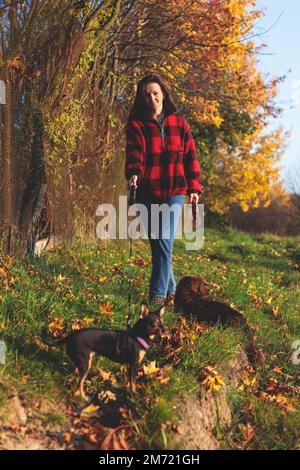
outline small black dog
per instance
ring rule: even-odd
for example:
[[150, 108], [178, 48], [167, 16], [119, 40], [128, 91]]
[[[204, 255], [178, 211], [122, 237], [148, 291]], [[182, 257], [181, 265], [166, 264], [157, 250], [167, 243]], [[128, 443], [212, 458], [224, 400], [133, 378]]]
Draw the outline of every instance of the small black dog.
[[149, 346], [149, 341], [153, 340], [155, 336], [165, 332], [162, 319], [165, 310], [164, 306], [154, 312], [150, 312], [149, 308], [145, 303], [141, 303], [140, 318], [130, 331], [111, 330], [92, 328], [84, 328], [74, 332], [62, 339], [51, 342], [44, 341], [49, 347], [66, 346], [66, 351], [76, 366], [76, 375], [78, 375], [77, 385], [78, 389], [77, 394], [87, 401], [87, 398], [84, 392], [84, 382], [91, 367], [93, 357], [95, 354], [104, 356], [113, 361], [128, 366], [127, 374], [130, 384], [131, 391], [135, 393], [135, 383], [139, 362], [142, 361]]

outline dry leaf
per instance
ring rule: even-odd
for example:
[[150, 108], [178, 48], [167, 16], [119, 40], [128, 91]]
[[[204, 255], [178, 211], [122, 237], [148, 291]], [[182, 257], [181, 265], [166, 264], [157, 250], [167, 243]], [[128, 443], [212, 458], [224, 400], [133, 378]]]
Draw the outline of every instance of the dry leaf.
[[100, 406], [92, 405], [94, 404], [90, 405], [84, 409], [82, 410], [81, 414], [81, 418], [84, 419], [89, 419], [95, 417], [99, 417], [98, 413], [99, 407]]
[[108, 381], [112, 384], [114, 384], [116, 383], [116, 379], [115, 378], [112, 374], [111, 372], [106, 372], [104, 371], [100, 368], [98, 368], [98, 372], [100, 377], [102, 381]]
[[277, 305], [276, 307], [272, 307], [272, 311], [275, 317], [278, 317], [279, 313], [279, 308]]
[[239, 424], [239, 428], [242, 433], [242, 439], [247, 443], [251, 441], [255, 436], [255, 432], [251, 424], [249, 423], [245, 424], [247, 425]]
[[107, 390], [108, 391], [101, 391], [98, 396], [98, 399], [103, 401], [105, 404], [111, 401], [116, 401], [117, 399], [116, 395], [113, 393]]
[[111, 314], [115, 313], [113, 311], [114, 304], [108, 303], [105, 304], [99, 307], [99, 310], [98, 310], [100, 314]]
[[218, 391], [220, 390], [222, 385], [224, 385], [224, 382], [222, 378], [218, 373], [218, 372], [211, 367], [207, 366], [202, 369], [202, 370], [200, 375], [202, 379], [202, 381], [200, 378], [202, 384], [205, 388], [208, 393], [210, 393], [213, 391]]
[[157, 368], [156, 365], [156, 361], [152, 361], [147, 365], [143, 365], [143, 369], [144, 375], [149, 375], [154, 374], [160, 371], [160, 368]]

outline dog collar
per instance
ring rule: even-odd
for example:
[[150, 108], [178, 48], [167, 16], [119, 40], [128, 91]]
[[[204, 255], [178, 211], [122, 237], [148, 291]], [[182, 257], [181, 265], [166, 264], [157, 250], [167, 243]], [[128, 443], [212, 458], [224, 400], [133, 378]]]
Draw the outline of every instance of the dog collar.
[[150, 346], [143, 338], [139, 337], [134, 338], [138, 341], [145, 350], [149, 349]]

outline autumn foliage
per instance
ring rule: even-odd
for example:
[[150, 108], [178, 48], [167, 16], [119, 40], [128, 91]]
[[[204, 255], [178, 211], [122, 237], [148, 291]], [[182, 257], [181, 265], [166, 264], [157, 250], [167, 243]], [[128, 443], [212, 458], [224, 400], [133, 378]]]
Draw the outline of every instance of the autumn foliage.
[[258, 68], [257, 59], [259, 50], [252, 38], [254, 24], [264, 15], [262, 11], [255, 9], [256, 2], [252, 0], [204, 1], [195, 2], [178, 1], [168, 2], [169, 7], [179, 15], [184, 10], [177, 32], [182, 41], [165, 59], [160, 69], [167, 74], [171, 85], [176, 89], [186, 113], [194, 124], [200, 160], [204, 169], [204, 201], [212, 211], [225, 214], [233, 203], [239, 204], [243, 211], [248, 211], [250, 207], [257, 207], [261, 204], [267, 205], [267, 193], [279, 177], [279, 164], [288, 136], [281, 128], [267, 135], [265, 129], [269, 116], [278, 112], [274, 104], [279, 79], [274, 78], [267, 82]]
[[[176, 97], [178, 107], [191, 125], [203, 173], [203, 201], [213, 212], [226, 213], [235, 202], [244, 210], [266, 203], [266, 195], [279, 176], [279, 162], [288, 136], [280, 129], [266, 135], [267, 120], [279, 112], [275, 100], [280, 77], [266, 79], [258, 69], [258, 54], [262, 46], [257, 47], [254, 41], [255, 25], [264, 16], [254, 0], [173, 0], [166, 2], [147, 0], [100, 2], [73, 2], [25, 2], [17, 0], [12, 4], [6, 0], [1, 8], [0, 65], [1, 78], [13, 82], [12, 109], [19, 111], [6, 118], [14, 121], [12, 140], [14, 148], [9, 158], [3, 158], [4, 173], [10, 176], [7, 180], [8, 188], [0, 193], [0, 202], [8, 214], [0, 214], [4, 222], [16, 226], [30, 248], [44, 225], [56, 233], [72, 232], [84, 218], [87, 226], [101, 198], [111, 202], [119, 194], [126, 191], [123, 168], [124, 163], [125, 125], [135, 93], [137, 81], [148, 73], [159, 73]], [[44, 213], [38, 213], [34, 205], [37, 200]], [[5, 149], [11, 144], [6, 136]]]

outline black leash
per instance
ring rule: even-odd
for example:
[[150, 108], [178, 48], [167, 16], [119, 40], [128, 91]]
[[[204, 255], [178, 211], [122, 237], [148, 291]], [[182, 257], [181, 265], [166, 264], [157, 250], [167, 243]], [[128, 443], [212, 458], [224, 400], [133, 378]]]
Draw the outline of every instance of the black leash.
[[[128, 299], [129, 312], [126, 318], [127, 326], [128, 331], [132, 328], [131, 311], [131, 296], [132, 278], [132, 274], [133, 274], [132, 270], [132, 266], [130, 266], [129, 286]], [[132, 186], [130, 190], [129, 202], [128, 203], [129, 207], [136, 203], [136, 187]], [[130, 250], [129, 257], [131, 263], [133, 248], [132, 250], [133, 242], [131, 236], [130, 239]]]
[[197, 205], [194, 198], [193, 197], [192, 204], [192, 216], [193, 218], [192, 229], [194, 233], [196, 230], [197, 214]]
[[[127, 326], [128, 331], [132, 328], [131, 311], [131, 296], [132, 278], [133, 270], [132, 272], [132, 267], [130, 265], [129, 287], [128, 298], [128, 312], [129, 312], [126, 318]], [[193, 227], [193, 231], [196, 231], [197, 211], [197, 205], [194, 198], [193, 198], [192, 203], [192, 207]], [[132, 186], [130, 190], [130, 193], [128, 205], [129, 207], [136, 203], [136, 187]], [[132, 248], [133, 246], [133, 241], [131, 237], [130, 238], [130, 249], [129, 258], [131, 262], [133, 250]]]

